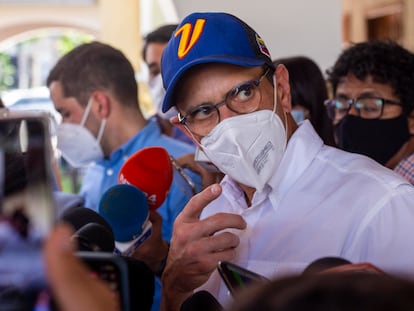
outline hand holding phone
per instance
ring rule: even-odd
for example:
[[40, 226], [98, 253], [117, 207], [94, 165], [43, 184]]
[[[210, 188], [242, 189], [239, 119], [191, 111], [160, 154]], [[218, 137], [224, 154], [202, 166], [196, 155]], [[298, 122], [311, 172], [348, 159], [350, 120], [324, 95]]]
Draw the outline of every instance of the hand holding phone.
[[4, 108], [0, 115], [0, 310], [20, 310], [44, 300], [47, 290], [42, 257], [42, 245], [55, 220], [55, 211], [52, 198], [51, 181], [51, 153], [49, 126], [49, 119], [45, 115], [33, 113], [13, 113]]
[[45, 311], [70, 310], [96, 310], [105, 311], [122, 310], [123, 304], [122, 298], [103, 281], [102, 278], [111, 276], [113, 271], [116, 271], [116, 275], [111, 277], [112, 280], [120, 280], [119, 276], [124, 274], [118, 274], [118, 258], [113, 257], [111, 253], [106, 254], [89, 252], [89, 254], [80, 254], [76, 253], [76, 246], [70, 241], [74, 230], [65, 224], [57, 224], [45, 241], [43, 254], [45, 259], [48, 283], [53, 292], [53, 297], [51, 306], [58, 306], [57, 309], [43, 304], [27, 310]]
[[128, 268], [126, 263], [122, 257], [110, 253], [102, 252], [88, 252], [77, 252], [77, 256], [81, 258], [83, 262], [87, 265], [91, 272], [93, 274], [108, 284], [111, 289], [118, 294], [119, 300], [121, 303], [121, 309], [125, 311], [129, 310], [129, 303], [128, 272]]

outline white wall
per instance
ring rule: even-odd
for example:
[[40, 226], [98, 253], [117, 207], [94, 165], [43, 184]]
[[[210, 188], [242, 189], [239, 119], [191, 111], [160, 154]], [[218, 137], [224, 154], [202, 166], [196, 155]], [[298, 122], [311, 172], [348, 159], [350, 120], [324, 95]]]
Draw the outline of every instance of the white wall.
[[333, 64], [341, 50], [342, 39], [341, 22], [341, 0], [215, 0], [174, 0], [179, 19], [181, 19], [193, 11], [221, 11], [234, 14], [246, 22], [259, 33], [266, 43], [271, 53], [272, 59], [296, 55], [304, 55], [310, 57], [316, 61], [323, 71]]

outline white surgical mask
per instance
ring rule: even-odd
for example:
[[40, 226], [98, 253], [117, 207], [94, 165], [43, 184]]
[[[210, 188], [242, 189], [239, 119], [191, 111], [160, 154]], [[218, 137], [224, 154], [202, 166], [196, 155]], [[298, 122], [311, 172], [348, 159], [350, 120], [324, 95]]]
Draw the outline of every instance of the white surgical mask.
[[162, 106], [164, 98], [166, 92], [163, 86], [162, 78], [161, 74], [157, 74], [153, 79], [149, 81], [148, 86], [149, 84], [149, 89], [152, 99], [155, 112], [162, 118], [168, 120], [172, 117], [176, 116], [177, 114], [177, 110], [173, 107], [163, 114], [162, 110]]
[[287, 138], [286, 131], [280, 118], [275, 112], [277, 103], [276, 88], [274, 86], [275, 91], [274, 98], [274, 110], [262, 110], [229, 118], [222, 121], [206, 136], [201, 141], [200, 145], [207, 156], [220, 170], [241, 184], [255, 188], [259, 193], [263, 190], [266, 184], [277, 169], [280, 163], [286, 148]]
[[103, 159], [104, 155], [100, 143], [106, 123], [106, 119], [103, 119], [99, 130], [98, 136], [96, 139], [93, 135], [84, 125], [89, 114], [92, 101], [89, 100], [80, 124], [68, 123], [63, 123], [58, 126], [57, 131], [58, 142], [57, 146], [65, 160], [72, 166], [76, 168], [84, 167], [89, 165], [92, 163]]

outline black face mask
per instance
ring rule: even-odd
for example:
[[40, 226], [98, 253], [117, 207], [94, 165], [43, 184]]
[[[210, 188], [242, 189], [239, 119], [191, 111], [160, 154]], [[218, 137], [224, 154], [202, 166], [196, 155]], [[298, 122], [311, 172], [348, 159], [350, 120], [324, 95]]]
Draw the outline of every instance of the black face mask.
[[342, 149], [347, 151], [366, 155], [370, 157], [383, 165], [395, 154], [410, 137], [409, 132], [407, 118], [405, 115], [390, 119], [365, 119], [351, 115], [347, 115], [338, 123], [335, 129], [338, 140], [338, 146]]

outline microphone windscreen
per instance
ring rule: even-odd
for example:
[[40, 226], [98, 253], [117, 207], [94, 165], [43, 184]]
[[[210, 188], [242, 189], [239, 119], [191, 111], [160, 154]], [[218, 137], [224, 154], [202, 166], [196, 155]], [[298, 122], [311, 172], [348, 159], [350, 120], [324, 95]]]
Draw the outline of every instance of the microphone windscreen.
[[116, 241], [121, 242], [127, 242], [132, 240], [141, 234], [147, 220], [148, 220], [149, 210], [147, 200], [145, 194], [140, 190], [134, 186], [126, 184], [119, 184], [110, 188], [103, 194], [98, 207], [99, 214], [111, 225]]
[[96, 223], [90, 223], [85, 225], [79, 229], [74, 233], [72, 237], [77, 243], [79, 252], [80, 251], [105, 252], [113, 252], [115, 248], [115, 242], [113, 232], [108, 230], [100, 224]]
[[223, 308], [213, 295], [206, 291], [202, 290], [194, 293], [183, 302], [181, 306], [180, 311], [191, 311], [195, 310], [200, 311], [222, 311]]
[[305, 275], [317, 273], [324, 271], [324, 270], [352, 263], [348, 260], [344, 259], [340, 257], [323, 257], [318, 259], [317, 259], [310, 263], [305, 269], [305, 270], [301, 273]]
[[85, 225], [89, 223], [96, 223], [101, 225], [105, 227], [108, 231], [112, 232], [111, 225], [100, 215], [96, 212], [89, 208], [81, 207], [75, 206], [77, 207], [72, 207], [65, 210], [60, 217], [60, 221], [70, 224], [73, 228], [75, 232]]
[[121, 256], [126, 261], [128, 268], [128, 273], [130, 305], [130, 310], [138, 310], [142, 311], [151, 310], [153, 302], [155, 287], [155, 278], [153, 273], [147, 265], [141, 261], [131, 257], [127, 257]]
[[118, 182], [121, 184], [129, 184], [138, 188], [146, 194], [148, 201], [148, 205], [151, 210], [154, 210], [161, 206], [168, 194], [173, 180], [173, 169], [169, 154], [163, 147], [147, 147], [138, 151], [127, 159], [121, 168], [118, 177]]

